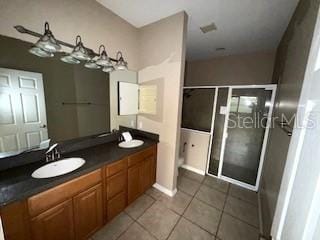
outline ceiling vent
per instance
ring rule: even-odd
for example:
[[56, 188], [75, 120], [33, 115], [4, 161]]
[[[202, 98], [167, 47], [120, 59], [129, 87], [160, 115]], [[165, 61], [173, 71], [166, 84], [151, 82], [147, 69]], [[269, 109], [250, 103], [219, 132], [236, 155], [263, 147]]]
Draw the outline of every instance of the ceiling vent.
[[200, 29], [204, 34], [209, 32], [217, 30], [217, 27], [215, 23], [211, 23], [211, 24], [204, 26], [200, 27]]

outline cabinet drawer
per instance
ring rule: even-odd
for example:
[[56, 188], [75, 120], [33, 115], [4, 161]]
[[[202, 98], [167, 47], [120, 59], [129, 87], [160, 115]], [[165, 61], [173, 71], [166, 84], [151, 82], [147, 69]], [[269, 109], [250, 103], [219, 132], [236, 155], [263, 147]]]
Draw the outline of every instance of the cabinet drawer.
[[113, 198], [108, 201], [107, 208], [108, 221], [109, 221], [119, 214], [121, 212], [126, 208], [126, 194], [125, 192], [121, 192]]
[[108, 200], [112, 198], [121, 192], [126, 190], [127, 182], [127, 171], [123, 171], [107, 179], [107, 198]]
[[31, 217], [37, 216], [37, 215], [54, 206], [72, 197], [78, 193], [88, 188], [101, 182], [101, 169], [97, 170], [80, 177], [70, 181], [57, 186], [46, 191], [31, 197], [28, 199], [28, 203], [29, 213]]
[[147, 149], [139, 152], [130, 156], [129, 155], [128, 161], [128, 165], [129, 167], [134, 165], [137, 164], [142, 161], [146, 158], [150, 156], [154, 155], [155, 151], [155, 148], [153, 147], [151, 147]]
[[127, 158], [120, 160], [107, 166], [106, 169], [106, 176], [109, 177], [114, 175], [126, 169], [127, 167]]

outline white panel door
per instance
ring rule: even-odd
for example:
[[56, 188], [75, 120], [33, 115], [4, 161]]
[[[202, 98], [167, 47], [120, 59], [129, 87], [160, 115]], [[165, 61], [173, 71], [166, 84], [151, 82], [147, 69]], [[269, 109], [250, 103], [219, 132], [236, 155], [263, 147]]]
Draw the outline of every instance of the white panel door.
[[0, 152], [6, 152], [15, 151], [36, 146], [43, 140], [49, 139], [48, 138], [46, 112], [42, 75], [43, 74], [16, 70], [0, 68]]

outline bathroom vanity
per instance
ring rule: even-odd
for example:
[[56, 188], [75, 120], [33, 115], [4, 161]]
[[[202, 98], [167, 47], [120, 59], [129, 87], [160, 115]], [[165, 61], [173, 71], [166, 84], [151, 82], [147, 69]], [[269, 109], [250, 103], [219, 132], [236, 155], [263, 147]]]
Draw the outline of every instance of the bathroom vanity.
[[45, 162], [31, 164], [3, 171], [0, 178], [1, 195], [0, 199], [1, 209], [1, 217], [4, 231], [5, 239], [15, 240], [72, 239], [87, 239], [104, 225], [111, 220], [154, 184], [156, 179], [157, 140], [140, 137], [145, 143], [138, 148], [124, 149], [118, 147], [118, 141], [113, 141], [88, 148], [65, 154], [64, 157], [80, 157], [86, 160], [85, 164], [80, 168], [70, 173], [57, 177], [45, 179], [36, 179], [31, 177], [31, 173]]

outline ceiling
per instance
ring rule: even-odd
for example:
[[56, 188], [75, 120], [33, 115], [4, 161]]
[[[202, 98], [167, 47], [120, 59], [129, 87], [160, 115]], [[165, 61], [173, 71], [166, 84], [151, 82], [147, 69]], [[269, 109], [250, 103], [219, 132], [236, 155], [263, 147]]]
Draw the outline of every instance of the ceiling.
[[[100, 3], [133, 25], [138, 28], [174, 14], [183, 10], [189, 15], [187, 46], [187, 60], [194, 60], [205, 59], [218, 56], [240, 54], [260, 51], [276, 49], [294, 11], [299, 0], [128, 0], [96, 0]], [[213, 21], [216, 25], [218, 30], [204, 34], [201, 32], [200, 27], [206, 25], [211, 24]], [[217, 48], [226, 48], [221, 51], [216, 51]]]

